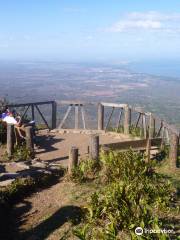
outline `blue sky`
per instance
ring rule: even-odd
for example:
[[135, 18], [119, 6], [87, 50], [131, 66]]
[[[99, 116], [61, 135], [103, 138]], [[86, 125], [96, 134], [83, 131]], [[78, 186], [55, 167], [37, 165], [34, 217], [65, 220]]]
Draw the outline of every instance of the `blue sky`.
[[115, 0], [65, 0], [0, 0], [0, 59], [12, 59], [21, 58], [30, 59], [34, 58], [43, 59], [58, 59], [68, 61], [109, 61], [116, 62], [133, 61], [145, 59], [178, 59], [180, 55], [180, 1], [178, 0]]

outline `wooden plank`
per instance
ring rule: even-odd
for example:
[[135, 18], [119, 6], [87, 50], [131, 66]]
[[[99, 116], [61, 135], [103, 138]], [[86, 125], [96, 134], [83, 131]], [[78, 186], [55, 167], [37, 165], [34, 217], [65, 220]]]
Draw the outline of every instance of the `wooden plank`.
[[83, 128], [86, 129], [85, 116], [84, 107], [85, 106], [81, 105], [81, 112], [83, 125]]
[[[144, 149], [146, 149], [147, 143], [147, 139], [142, 139], [138, 140], [134, 140], [121, 142], [106, 144], [101, 145], [104, 147], [107, 147], [113, 150], [123, 149], [126, 150], [130, 148], [135, 149], [139, 148]], [[155, 138], [151, 139], [151, 145], [152, 147], [157, 146], [159, 147], [161, 143], [162, 138]]]
[[61, 129], [70, 112], [72, 107], [72, 105], [70, 105], [67, 110], [64, 116], [64, 117], [60, 123], [58, 127], [58, 129]]
[[124, 134], [129, 134], [131, 122], [131, 109], [130, 108], [126, 106], [124, 110]]
[[113, 113], [115, 108], [113, 107], [112, 106], [112, 110], [109, 117], [107, 124], [105, 128], [105, 132], [106, 131], [110, 123]]
[[46, 120], [40, 110], [38, 106], [36, 104], [35, 106], [41, 117], [46, 125], [49, 130], [50, 128]]
[[150, 156], [151, 144], [151, 139], [148, 137], [146, 140], [146, 162], [149, 162], [150, 160], [150, 158], [151, 154]]
[[170, 139], [170, 143], [169, 156], [169, 160], [170, 166], [172, 169], [176, 169], [177, 165], [178, 155], [179, 137], [179, 136], [172, 132], [171, 131]]
[[127, 107], [127, 104], [124, 104], [112, 103], [101, 102], [102, 105], [108, 107], [120, 108], [124, 108]]
[[75, 105], [75, 129], [78, 129], [79, 127], [79, 105]]
[[11, 108], [15, 107], [13, 108], [17, 107], [21, 107], [30, 106], [34, 104], [39, 105], [51, 104], [55, 101], [45, 101], [43, 102], [35, 102], [27, 103], [13, 104], [9, 104], [8, 107], [13, 107]]
[[135, 128], [137, 128], [142, 115], [142, 113], [139, 113], [139, 115], [136, 123]]
[[98, 105], [98, 130], [103, 130], [104, 128], [104, 107], [100, 102]]
[[160, 136], [161, 131], [163, 127], [163, 123], [165, 122], [161, 121], [161, 124], [159, 130], [156, 135], [156, 137]]
[[122, 111], [121, 109], [118, 117], [117, 127], [116, 132], [118, 132], [120, 125], [122, 115]]
[[68, 173], [71, 174], [74, 168], [76, 168], [78, 164], [78, 153], [79, 151], [77, 147], [73, 146], [73, 148], [72, 146], [69, 152], [69, 156], [68, 169]]
[[52, 129], [54, 129], [56, 128], [57, 112], [57, 105], [55, 101], [52, 103], [52, 127], [51, 125]]
[[23, 119], [29, 109], [30, 106], [27, 106], [27, 107], [23, 114], [21, 118]]
[[90, 140], [90, 147], [89, 151], [90, 149], [89, 155], [90, 159], [98, 161], [99, 157], [99, 136], [97, 135], [91, 135]]
[[71, 100], [56, 100], [57, 105], [97, 105], [97, 102], [87, 102], [83, 101]]
[[25, 140], [26, 138], [26, 147], [29, 152], [30, 152], [30, 155], [33, 159], [35, 155], [34, 152], [34, 148], [33, 135], [33, 131], [32, 126], [28, 126], [26, 127], [25, 128], [26, 136]]
[[143, 127], [143, 131], [144, 137], [146, 140], [147, 136], [147, 132], [146, 121], [146, 117], [143, 113], [142, 117]]
[[143, 114], [147, 116], [149, 115], [149, 112], [146, 112], [141, 109], [143, 108], [128, 106], [130, 107], [132, 111]]
[[168, 129], [166, 127], [165, 134], [166, 140], [166, 144], [169, 144], [170, 143], [170, 139]]
[[31, 104], [31, 108], [32, 118], [33, 122], [35, 119], [35, 115], [34, 108], [34, 104]]
[[14, 146], [14, 125], [12, 124], [7, 124], [7, 152], [8, 158], [11, 158], [13, 154]]

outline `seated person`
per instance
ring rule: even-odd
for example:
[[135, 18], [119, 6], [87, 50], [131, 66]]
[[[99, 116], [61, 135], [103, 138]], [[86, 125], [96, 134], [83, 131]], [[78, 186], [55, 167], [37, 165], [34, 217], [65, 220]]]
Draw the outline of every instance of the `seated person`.
[[[25, 138], [25, 127], [28, 126], [35, 126], [35, 121], [23, 121], [23, 123], [21, 117], [14, 109], [12, 112], [7, 108], [9, 107], [5, 107], [3, 113], [1, 113], [1, 118], [4, 123], [9, 124], [13, 124], [15, 128], [16, 142], [18, 142]], [[35, 136], [35, 130], [34, 133], [34, 138]]]
[[6, 123], [7, 124], [13, 124], [15, 127], [16, 140], [19, 141], [17, 140], [18, 136], [24, 139], [25, 137], [25, 131], [24, 126], [21, 122], [21, 118], [20, 115], [15, 116], [15, 111], [11, 112], [6, 107], [6, 111], [4, 111], [1, 115], [2, 121]]

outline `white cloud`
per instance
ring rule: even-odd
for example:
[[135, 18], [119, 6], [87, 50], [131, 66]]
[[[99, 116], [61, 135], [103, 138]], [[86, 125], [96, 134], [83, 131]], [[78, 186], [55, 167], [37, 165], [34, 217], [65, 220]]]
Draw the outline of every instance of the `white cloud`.
[[168, 32], [180, 32], [180, 13], [165, 14], [163, 13], [152, 11], [148, 11], [150, 12], [132, 12], [128, 14], [127, 14], [119, 21], [114, 24], [109, 28], [106, 30], [113, 32], [125, 32], [141, 30], [163, 31]]

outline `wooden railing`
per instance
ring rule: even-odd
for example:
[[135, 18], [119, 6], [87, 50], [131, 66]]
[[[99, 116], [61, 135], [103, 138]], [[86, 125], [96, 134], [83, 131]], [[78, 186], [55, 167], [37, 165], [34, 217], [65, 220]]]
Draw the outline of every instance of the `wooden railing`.
[[[26, 115], [28, 111], [29, 109], [31, 113], [31, 120], [35, 120], [36, 118], [35, 113], [35, 109], [36, 109], [42, 120], [46, 127], [46, 128], [51, 129], [57, 128], [56, 127], [56, 117], [57, 107], [56, 101], [45, 101], [43, 102], [36, 102], [30, 103], [12, 104], [8, 105], [8, 106], [10, 109], [21, 108], [23, 107], [24, 108], [22, 113], [21, 116], [22, 120]], [[46, 119], [46, 117], [41, 111], [39, 107], [39, 106], [43, 105], [50, 105], [51, 107], [52, 112], [50, 113], [52, 114], [51, 119], [51, 127], [50, 125]]]
[[[101, 103], [90, 103], [78, 101], [47, 101], [43, 102], [26, 103], [18, 104], [13, 104], [9, 105], [10, 109], [23, 107], [22, 119], [30, 109], [32, 121], [36, 119], [35, 112], [35, 108], [47, 129], [54, 129], [56, 128], [61, 129], [65, 127], [67, 119], [69, 115], [74, 115], [74, 124], [71, 120], [71, 128], [78, 129], [91, 129], [88, 125], [88, 118], [86, 110], [87, 110], [88, 106], [94, 107], [91, 118], [94, 118], [95, 130], [101, 130], [108, 131], [112, 130], [118, 132], [121, 128], [121, 132], [125, 134], [131, 134], [132, 128], [140, 130], [141, 134], [141, 138], [148, 140], [149, 147], [151, 147], [151, 139], [155, 138], [162, 139], [161, 145], [170, 145], [170, 157], [174, 165], [177, 160], [177, 155], [179, 143], [179, 131], [175, 128], [164, 121], [155, 115], [149, 112], [146, 112], [139, 108], [135, 108], [127, 104], [111, 103], [99, 102]], [[49, 124], [46, 118], [46, 114], [43, 114], [39, 107], [43, 105], [51, 105], [51, 124]], [[113, 123], [112, 121], [115, 111], [119, 113]], [[109, 110], [107, 119], [105, 119], [105, 110]], [[60, 113], [60, 120], [58, 123], [58, 116]], [[64, 112], [64, 116], [62, 113], [62, 108]], [[80, 128], [80, 121], [82, 126]], [[94, 117], [95, 115], [98, 117]], [[112, 125], [113, 127], [109, 127]]]

